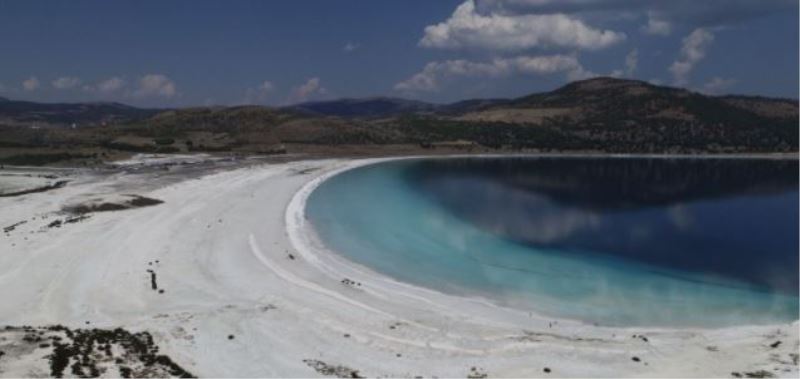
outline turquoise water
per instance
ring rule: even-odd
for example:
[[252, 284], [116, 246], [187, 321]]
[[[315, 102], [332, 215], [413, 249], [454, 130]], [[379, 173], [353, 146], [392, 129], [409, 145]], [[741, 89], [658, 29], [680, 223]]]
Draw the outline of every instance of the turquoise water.
[[[797, 162], [789, 162], [789, 167], [761, 167], [762, 163], [676, 161], [662, 162], [623, 160], [448, 159], [394, 161], [354, 169], [338, 175], [321, 184], [308, 199], [306, 214], [326, 247], [352, 260], [399, 280], [453, 294], [483, 297], [497, 304], [605, 325], [678, 326], [720, 326], [788, 321], [798, 319], [797, 272]], [[776, 175], [785, 175], [787, 180], [772, 180]]]

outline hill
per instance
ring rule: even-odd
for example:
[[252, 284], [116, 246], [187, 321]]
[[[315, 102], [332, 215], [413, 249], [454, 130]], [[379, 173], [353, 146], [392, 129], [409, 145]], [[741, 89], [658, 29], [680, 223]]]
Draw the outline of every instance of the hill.
[[509, 99], [473, 99], [460, 101], [449, 104], [436, 104], [399, 98], [383, 97], [373, 97], [375, 98], [352, 99], [353, 98], [316, 102], [309, 102], [287, 107], [286, 109], [304, 112], [310, 115], [333, 116], [352, 118], [377, 118], [417, 114], [415, 115], [457, 114], [476, 109], [509, 102]]
[[435, 111], [439, 106], [432, 104], [419, 101], [398, 98], [380, 97], [356, 99], [342, 99], [330, 101], [318, 102], [308, 102], [289, 107], [289, 109], [307, 112], [311, 114], [332, 116], [349, 117], [384, 117], [415, 113], [430, 113]]
[[[161, 110], [141, 109], [115, 103], [49, 104], [15, 101], [0, 101], [0, 147], [8, 149], [59, 149], [70, 152], [77, 147], [110, 151], [174, 152], [198, 151], [216, 151], [260, 153], [321, 151], [326, 155], [338, 152], [380, 154], [390, 151], [417, 153], [424, 151], [501, 151], [528, 152], [567, 151], [625, 153], [784, 153], [798, 151], [798, 103], [794, 100], [746, 96], [709, 96], [684, 89], [652, 85], [641, 81], [610, 78], [595, 78], [571, 83], [555, 90], [511, 99], [474, 99], [443, 105], [393, 98], [346, 99], [277, 108], [260, 106], [204, 107]], [[64, 128], [75, 123], [79, 128]]]
[[739, 96], [709, 96], [683, 89], [653, 85], [642, 81], [607, 78], [595, 78], [571, 83], [553, 91], [530, 95], [497, 104], [469, 109], [450, 119], [471, 123], [502, 123], [538, 127], [573, 137], [571, 144], [577, 144], [589, 149], [653, 152], [658, 151], [720, 151], [797, 151], [798, 127], [798, 103], [792, 100]]
[[11, 100], [4, 98], [0, 98], [0, 125], [22, 125], [26, 126], [39, 125], [64, 125], [89, 126], [120, 123], [149, 117], [159, 112], [159, 110], [137, 108], [123, 104], [110, 102], [76, 103], [41, 103]]
[[[679, 88], [660, 86], [641, 81], [601, 77], [574, 82], [550, 92], [533, 94], [491, 106], [486, 106], [467, 110], [465, 116], [478, 119], [493, 114], [495, 119], [511, 122], [514, 112], [530, 113], [530, 119], [517, 118], [516, 121], [522, 123], [540, 123], [550, 118], [558, 117], [564, 119], [579, 121], [591, 120], [611, 122], [615, 120], [679, 120], [686, 121], [738, 123], [741, 117], [750, 118], [755, 115], [770, 120], [796, 118], [798, 113], [797, 101], [759, 97], [735, 96], [709, 96]], [[501, 110], [510, 114], [504, 119], [500, 114]]]

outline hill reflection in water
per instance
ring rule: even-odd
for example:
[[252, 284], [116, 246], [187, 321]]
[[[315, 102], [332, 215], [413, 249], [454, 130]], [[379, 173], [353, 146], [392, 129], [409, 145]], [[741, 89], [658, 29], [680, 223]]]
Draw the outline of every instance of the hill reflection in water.
[[654, 266], [746, 282], [766, 290], [798, 295], [798, 162], [786, 160], [709, 159], [577, 158], [542, 158], [490, 159], [447, 159], [418, 161], [405, 172], [410, 185], [458, 217], [494, 234], [538, 248], [553, 248], [573, 254], [605, 254]]
[[798, 319], [797, 271], [798, 207], [797, 162], [772, 160], [565, 158], [451, 158], [399, 160], [355, 168], [329, 178], [310, 194], [305, 211], [323, 245], [357, 263], [398, 280], [452, 294], [480, 297], [500, 305], [608, 325], [715, 326], [760, 324]]

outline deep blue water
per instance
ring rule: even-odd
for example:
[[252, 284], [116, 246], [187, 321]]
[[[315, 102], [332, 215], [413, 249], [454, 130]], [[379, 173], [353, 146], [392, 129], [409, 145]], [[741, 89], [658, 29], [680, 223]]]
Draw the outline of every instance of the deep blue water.
[[336, 176], [323, 183], [308, 199], [307, 215], [324, 243], [331, 249], [359, 263], [397, 279], [451, 293], [484, 297], [499, 304], [607, 325], [719, 326], [793, 320], [798, 316], [798, 161], [783, 160], [598, 158], [459, 158], [395, 161], [358, 168]]

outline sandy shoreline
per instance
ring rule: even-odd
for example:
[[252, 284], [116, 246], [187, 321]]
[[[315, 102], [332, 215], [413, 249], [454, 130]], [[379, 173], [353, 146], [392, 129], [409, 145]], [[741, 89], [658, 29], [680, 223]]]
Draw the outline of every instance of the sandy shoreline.
[[[263, 376], [322, 377], [326, 367], [343, 366], [339, 374], [357, 370], [360, 375], [401, 377], [526, 376], [700, 376], [729, 377], [733, 374], [765, 370], [779, 376], [797, 377], [798, 323], [705, 330], [697, 329], [608, 328], [549, 318], [495, 306], [485, 301], [451, 296], [393, 281], [322, 249], [302, 216], [306, 196], [323, 180], [336, 172], [377, 160], [332, 159], [271, 164], [225, 164], [199, 159], [165, 169], [150, 169], [147, 162], [128, 162], [120, 169], [104, 173], [68, 171], [70, 184], [56, 190], [0, 199], [0, 227], [27, 221], [1, 236], [0, 283], [7, 290], [0, 305], [0, 325], [35, 325], [62, 324], [72, 327], [122, 328], [151, 332], [161, 351], [194, 375], [233, 377]], [[92, 213], [86, 219], [56, 228], [47, 228], [54, 220], [68, 217], [58, 212], [69, 204], [130, 194], [162, 200], [163, 204], [121, 211]], [[47, 363], [39, 353], [0, 356], [0, 377], [47, 375]], [[161, 293], [153, 290], [149, 270], [156, 272]], [[16, 358], [16, 365], [4, 364]]]

